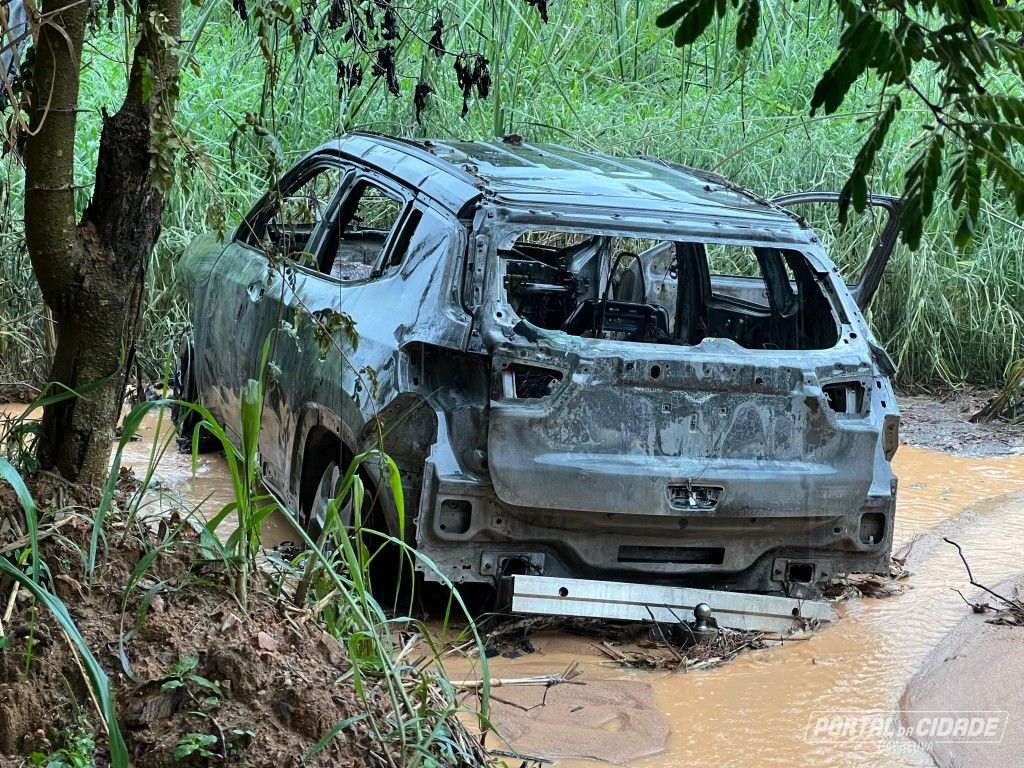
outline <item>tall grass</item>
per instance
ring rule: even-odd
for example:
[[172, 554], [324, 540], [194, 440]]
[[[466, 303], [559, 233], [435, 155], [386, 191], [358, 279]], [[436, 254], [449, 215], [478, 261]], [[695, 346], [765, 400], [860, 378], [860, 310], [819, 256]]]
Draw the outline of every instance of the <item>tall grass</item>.
[[[232, 444], [216, 420], [200, 406], [163, 400], [142, 403], [127, 413], [100, 504], [88, 514], [93, 534], [79, 551], [86, 585], [98, 577], [109, 547], [124, 539], [140, 556], [123, 588], [119, 657], [126, 676], [139, 683], [125, 649], [145, 620], [152, 599], [169, 582], [160, 580], [148, 587], [135, 612], [128, 611], [140, 585], [161, 554], [175, 548], [195, 549], [197, 562], [223, 566], [232, 597], [245, 609], [264, 583], [276, 603], [289, 598], [342, 643], [351, 666], [344, 676], [366, 711], [360, 717], [335, 724], [305, 756], [308, 761], [355, 720], [366, 721], [390, 766], [451, 766], [491, 764], [482, 744], [464, 727], [459, 715], [474, 717], [487, 729], [488, 687], [483, 688], [479, 710], [467, 709], [447, 680], [429, 629], [412, 616], [389, 614], [370, 590], [370, 568], [374, 555], [363, 542], [363, 531], [349, 529], [336, 513], [351, 494], [357, 528], [364, 497], [355, 471], [373, 453], [393, 480], [387, 484], [401, 515], [404, 506], [395, 463], [378, 451], [364, 453], [353, 462], [327, 516], [333, 547], [312, 541], [293, 518], [292, 522], [307, 548], [293, 564], [276, 561], [278, 571], [255, 568], [261, 522], [277, 505], [263, 489], [256, 449], [259, 432], [260, 384], [251, 380], [244, 409], [249, 413], [240, 449]], [[196, 509], [178, 500], [179, 517], [158, 513], [161, 526], [143, 512], [156, 463], [167, 445], [154, 444], [141, 486], [131, 498], [114, 501], [123, 452], [149, 412], [174, 404], [193, 409], [204, 419], [198, 429], [208, 430], [223, 446], [231, 473], [234, 501], [205, 521]], [[78, 657], [107, 732], [112, 766], [126, 768], [131, 762], [119, 727], [111, 681], [56, 592], [52, 570], [40, 555], [39, 538], [53, 533], [67, 510], [59, 510], [43, 522], [19, 469], [0, 457], [0, 481], [13, 487], [27, 528], [24, 545], [8, 546], [0, 554], [0, 574], [16, 580], [58, 623]], [[436, 566], [395, 537], [367, 530], [382, 545], [402, 548], [407, 559], [417, 558], [438, 573], [464, 617], [481, 653], [484, 678], [488, 675], [482, 641], [465, 603]], [[430, 670], [406, 659], [410, 646], [403, 634], [412, 629], [435, 651]], [[307, 602], [307, 590], [292, 590], [301, 575], [314, 573], [322, 591]], [[230, 513], [237, 517], [239, 527], [222, 542], [218, 527]], [[200, 541], [180, 534], [190, 526], [200, 530]], [[0, 509], [0, 518], [13, 510]]]
[[[187, 14], [184, 38], [191, 40], [200, 73], [185, 71], [178, 125], [193, 143], [166, 211], [163, 234], [149, 272], [150, 297], [139, 360], [146, 373], [156, 376], [170, 337], [182, 329], [186, 319], [172, 291], [176, 256], [195, 233], [234, 222], [267, 186], [268, 145], [249, 133], [234, 136], [246, 113], [263, 110], [289, 165], [308, 149], [347, 129], [367, 129], [401, 135], [480, 138], [515, 132], [532, 141], [550, 141], [621, 154], [644, 153], [716, 170], [767, 197], [807, 189], [839, 189], [867, 128], [861, 120], [877, 107], [878, 84], [859, 85], [840, 116], [810, 118], [807, 107], [815, 82], [835, 55], [834, 5], [820, 0], [765, 5], [763, 36], [755, 50], [738, 56], [729, 43], [732, 30], [720, 28], [684, 55], [652, 23], [664, 0], [621, 0], [597, 4], [571, 0], [549, 4], [550, 22], [542, 25], [534, 8], [518, 0], [475, 1], [441, 5], [466, 36], [479, 35], [493, 75], [492, 98], [471, 104], [469, 115], [460, 118], [461, 98], [448, 59], [411, 66], [417, 50], [400, 71], [402, 94], [398, 99], [371, 85], [339, 102], [333, 59], [313, 56], [308, 41], [295, 59], [284, 45], [280, 84], [272, 98], [261, 100], [265, 74], [254, 35], [222, 4], [210, 1]], [[936, 382], [1000, 383], [1009, 364], [1023, 356], [1024, 228], [998, 200], [987, 201], [975, 244], [961, 253], [952, 244], [954, 220], [941, 200], [918, 253], [898, 249], [869, 319], [896, 361], [903, 385]], [[37, 373], [47, 353], [46, 325], [37, 301], [0, 301], [0, 358], [10, 371]], [[91, 40], [82, 104], [115, 108], [124, 82], [124, 40], [115, 32]], [[910, 110], [898, 119], [874, 180], [874, 192], [899, 193], [912, 145], [928, 116]], [[0, 234], [0, 294], [34, 298], [18, 231]], [[77, 175], [82, 206], [87, 196], [101, 121], [96, 111], [82, 114]], [[436, 89], [420, 124], [416, 124], [411, 90], [422, 74]], [[16, 210], [21, 192], [19, 170], [8, 160], [4, 183]], [[851, 274], [863, 249], [855, 254], [837, 250]]]

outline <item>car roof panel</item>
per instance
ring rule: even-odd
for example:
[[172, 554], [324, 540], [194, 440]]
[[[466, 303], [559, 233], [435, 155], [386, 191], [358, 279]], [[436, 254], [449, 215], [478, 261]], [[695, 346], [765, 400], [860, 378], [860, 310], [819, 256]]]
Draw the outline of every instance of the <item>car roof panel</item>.
[[561, 207], [628, 210], [635, 215], [647, 211], [658, 218], [687, 216], [714, 217], [776, 227], [790, 232], [801, 227], [790, 213], [712, 173], [645, 157], [621, 158], [554, 145], [536, 145], [518, 141], [453, 141], [400, 139], [365, 133], [352, 133], [323, 146], [317, 151], [334, 150], [362, 161], [437, 200], [456, 213], [468, 213], [467, 206], [484, 198], [510, 205], [544, 209]]

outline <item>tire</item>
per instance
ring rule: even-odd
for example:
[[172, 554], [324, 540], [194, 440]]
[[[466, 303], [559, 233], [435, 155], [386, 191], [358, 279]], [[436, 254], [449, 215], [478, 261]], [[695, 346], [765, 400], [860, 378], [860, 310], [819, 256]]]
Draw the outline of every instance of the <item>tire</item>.
[[[407, 574], [400, 584], [399, 575], [404, 567], [399, 547], [386, 543], [381, 551], [376, 551], [382, 542], [377, 535], [368, 531], [381, 531], [385, 529], [384, 520], [378, 505], [368, 506], [374, 495], [373, 486], [367, 477], [363, 476], [367, 505], [362, 512], [363, 543], [375, 552], [369, 571], [374, 597], [384, 605], [401, 604], [395, 601], [404, 595], [404, 600], [420, 581], [415, 574]], [[319, 474], [318, 482], [302, 510], [302, 523], [309, 537], [317, 542], [322, 533], [327, 502], [336, 497], [344, 478], [346, 467], [342, 467], [337, 459], [331, 459]], [[359, 534], [352, 530], [354, 505], [350, 494], [343, 502], [339, 515], [354, 542]], [[323, 549], [329, 553], [337, 547], [338, 543], [333, 534], [323, 544]]]
[[[179, 343], [171, 384], [173, 399], [189, 403], [198, 403], [198, 388], [195, 380], [192, 362], [194, 358], [193, 346], [190, 339], [186, 338]], [[193, 444], [193, 436], [196, 426], [202, 421], [202, 417], [193, 410], [175, 403], [171, 408], [171, 417], [178, 435], [177, 441], [179, 452], [191, 453]], [[198, 449], [200, 453], [210, 452], [221, 448], [220, 442], [208, 431], [204, 429], [199, 434]]]

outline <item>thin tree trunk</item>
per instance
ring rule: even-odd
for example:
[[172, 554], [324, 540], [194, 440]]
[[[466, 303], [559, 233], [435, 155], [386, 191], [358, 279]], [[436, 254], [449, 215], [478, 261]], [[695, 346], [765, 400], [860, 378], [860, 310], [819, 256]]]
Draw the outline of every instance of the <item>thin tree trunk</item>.
[[[172, 121], [177, 97], [178, 61], [173, 47], [180, 34], [180, 0], [142, 0], [136, 18], [140, 36], [134, 54], [125, 100], [115, 116], [104, 115], [93, 198], [75, 227], [71, 169], [83, 29], [87, 4], [74, 0], [51, 0], [50, 6], [64, 6], [56, 18], [76, 47], [76, 56], [66, 55], [68, 39], [53, 29], [45, 37], [50, 48], [61, 53], [52, 72], [40, 66], [47, 58], [41, 30], [31, 125], [40, 132], [29, 138], [26, 150], [26, 236], [35, 271], [56, 324], [57, 345], [50, 379], [82, 395], [45, 408], [39, 455], [42, 465], [82, 483], [97, 484], [106, 476], [112, 440], [131, 368], [143, 305], [146, 268], [159, 232], [172, 165]], [[55, 95], [48, 110], [45, 104], [52, 82]], [[68, 117], [51, 123], [56, 114]]]

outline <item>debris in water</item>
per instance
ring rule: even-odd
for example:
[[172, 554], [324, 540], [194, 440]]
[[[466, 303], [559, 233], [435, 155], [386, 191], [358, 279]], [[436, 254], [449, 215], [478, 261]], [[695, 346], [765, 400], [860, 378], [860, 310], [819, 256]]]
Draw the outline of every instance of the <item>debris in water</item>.
[[850, 574], [835, 578], [821, 589], [823, 596], [833, 600], [840, 601], [865, 597], [880, 599], [902, 595], [905, 590], [904, 586], [898, 583], [911, 575], [911, 571], [905, 566], [913, 545], [912, 541], [905, 549], [892, 557], [888, 575], [872, 574]]
[[1007, 598], [975, 580], [968, 562], [960, 545], [945, 536], [944, 541], [956, 548], [967, 572], [969, 583], [994, 597], [1001, 603], [1001, 607], [995, 609], [987, 603], [978, 604], [968, 601], [959, 590], [954, 589], [972, 608], [975, 613], [983, 613], [989, 610], [996, 610], [996, 616], [988, 620], [988, 623], [1003, 625], [1020, 626], [1024, 625], [1024, 601], [1022, 597], [1020, 587], [1015, 588], [1013, 598]]
[[[595, 648], [621, 666], [632, 669], [660, 670], [669, 669], [698, 669], [727, 662], [743, 650], [765, 648], [774, 641], [764, 633], [716, 627], [713, 617], [703, 616], [703, 627], [696, 631], [701, 622], [700, 616], [695, 622], [678, 624], [625, 622], [562, 616], [536, 616], [525, 618], [499, 617], [497, 625], [484, 635], [484, 646], [489, 656], [499, 655], [508, 658], [534, 652], [533, 635], [543, 632], [559, 632], [593, 639]], [[467, 655], [473, 655], [476, 645], [461, 648]]]

